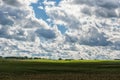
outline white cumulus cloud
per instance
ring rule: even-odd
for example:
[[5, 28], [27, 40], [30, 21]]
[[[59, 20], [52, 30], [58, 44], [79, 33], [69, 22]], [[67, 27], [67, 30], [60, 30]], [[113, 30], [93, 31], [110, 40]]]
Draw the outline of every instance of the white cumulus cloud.
[[[57, 59], [61, 57], [61, 58], [66, 59], [64, 58], [81, 59], [81, 58], [88, 59], [112, 59], [119, 58], [120, 56], [120, 0], [61, 0], [59, 4], [57, 6], [55, 1], [53, 0], [44, 0], [43, 5], [44, 3], [44, 8], [40, 6], [37, 8], [44, 10], [49, 18], [47, 21], [51, 22], [53, 25], [48, 24], [47, 22], [41, 19], [36, 19], [34, 11], [31, 5], [31, 3], [36, 3], [39, 1], [37, 0], [23, 0], [25, 1], [19, 0], [0, 0], [0, 55], [5, 56], [37, 56], [47, 58]], [[59, 25], [63, 26], [67, 29], [65, 33], [63, 35], [57, 27]]]

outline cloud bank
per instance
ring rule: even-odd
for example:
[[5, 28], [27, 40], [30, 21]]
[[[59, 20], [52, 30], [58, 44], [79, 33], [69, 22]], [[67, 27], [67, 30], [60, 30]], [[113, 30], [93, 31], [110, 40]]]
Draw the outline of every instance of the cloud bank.
[[[47, 22], [42, 19], [36, 19], [34, 11], [31, 5], [31, 3], [36, 3], [39, 1], [35, 0], [23, 0], [25, 1], [19, 0], [0, 0], [0, 55], [5, 56], [24, 56], [35, 57], [35, 56], [39, 57], [55, 59], [61, 58], [66, 59], [66, 58], [75, 59], [82, 59], [80, 58], [89, 59], [112, 59], [119, 58], [120, 56], [120, 0], [61, 0], [59, 4], [56, 5], [56, 2], [52, 0], [44, 0], [43, 5], [44, 3], [44, 8], [42, 8], [46, 13], [49, 18], [49, 20], [53, 25], [48, 24]], [[57, 25], [61, 25], [61, 27], [65, 27], [67, 29], [65, 33], [64, 34], [58, 29]], [[41, 8], [41, 6], [38, 7]]]

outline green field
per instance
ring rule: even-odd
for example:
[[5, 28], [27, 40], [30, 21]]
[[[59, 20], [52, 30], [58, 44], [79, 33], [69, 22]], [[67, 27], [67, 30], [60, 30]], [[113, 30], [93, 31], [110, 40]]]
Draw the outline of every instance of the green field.
[[0, 62], [0, 80], [16, 80], [14, 79], [21, 80], [120, 80], [120, 61], [118, 60], [84, 60], [37, 60], [39, 59], [33, 60], [27, 59], [27, 60], [9, 59], [1, 59]]

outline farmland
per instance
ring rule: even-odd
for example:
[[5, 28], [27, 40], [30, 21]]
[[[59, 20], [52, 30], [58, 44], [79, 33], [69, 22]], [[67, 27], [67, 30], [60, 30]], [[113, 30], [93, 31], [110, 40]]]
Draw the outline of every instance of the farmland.
[[23, 59], [1, 59], [0, 62], [0, 80], [16, 80], [14, 79], [21, 80], [119, 80], [120, 78], [120, 61], [118, 60], [46, 60], [38, 59], [34, 60], [28, 59], [21, 60]]

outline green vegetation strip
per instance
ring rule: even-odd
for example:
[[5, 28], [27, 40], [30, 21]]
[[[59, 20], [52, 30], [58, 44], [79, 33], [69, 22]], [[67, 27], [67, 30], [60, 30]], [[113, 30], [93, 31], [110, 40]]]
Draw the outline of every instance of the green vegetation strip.
[[0, 73], [13, 73], [17, 74], [26, 73], [37, 73], [35, 74], [42, 73], [68, 73], [66, 72], [73, 73], [104, 73], [108, 72], [109, 73], [120, 73], [120, 61], [118, 60], [108, 60], [110, 61], [106, 60], [44, 60], [38, 59], [34, 60], [28, 59], [24, 60], [12, 59], [1, 59], [0, 62]]

